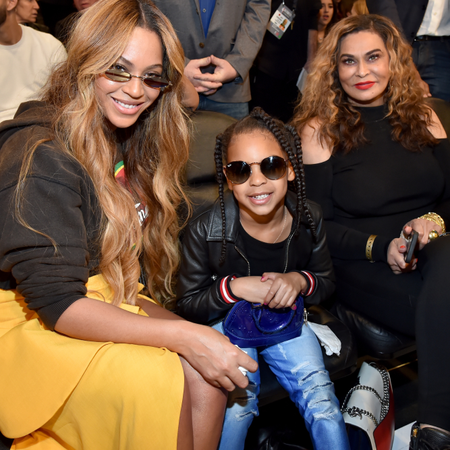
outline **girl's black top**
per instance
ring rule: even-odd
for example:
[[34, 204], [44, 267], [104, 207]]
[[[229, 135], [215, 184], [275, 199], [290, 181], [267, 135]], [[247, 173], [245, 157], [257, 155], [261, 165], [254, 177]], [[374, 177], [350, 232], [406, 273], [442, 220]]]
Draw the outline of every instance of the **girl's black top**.
[[247, 233], [241, 224], [239, 224], [239, 234], [241, 235], [247, 257], [250, 263], [251, 271], [251, 276], [261, 276], [265, 272], [272, 272], [283, 273], [284, 267], [283, 261], [280, 257], [284, 251], [285, 241], [274, 243], [266, 243], [256, 239]]

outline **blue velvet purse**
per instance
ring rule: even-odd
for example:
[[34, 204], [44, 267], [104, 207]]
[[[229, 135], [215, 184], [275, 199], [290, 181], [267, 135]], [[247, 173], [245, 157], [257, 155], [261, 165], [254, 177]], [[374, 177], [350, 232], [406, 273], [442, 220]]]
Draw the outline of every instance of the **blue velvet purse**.
[[304, 318], [304, 306], [303, 297], [299, 296], [295, 303], [297, 309], [287, 308], [274, 309], [262, 304], [257, 304], [245, 301], [240, 301], [236, 303], [228, 313], [223, 322], [224, 334], [229, 337], [231, 342], [236, 345], [243, 348], [247, 347], [251, 348], [263, 346], [271, 346], [299, 336], [301, 335]]

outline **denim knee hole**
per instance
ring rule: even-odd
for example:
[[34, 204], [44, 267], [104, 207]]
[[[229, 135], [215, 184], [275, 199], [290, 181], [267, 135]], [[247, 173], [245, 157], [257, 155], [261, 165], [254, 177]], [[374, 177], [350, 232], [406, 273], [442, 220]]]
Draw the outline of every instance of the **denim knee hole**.
[[[293, 368], [292, 368], [290, 372], [294, 375], [300, 370], [305, 368], [306, 367], [310, 365], [310, 363], [311, 362], [307, 361], [299, 364]], [[303, 378], [306, 379], [307, 377]], [[309, 373], [308, 376], [310, 375]]]
[[245, 420], [248, 416], [252, 415], [255, 417], [259, 416], [258, 415], [258, 410], [252, 410], [242, 413], [237, 413], [235, 416], [236, 420], [239, 421]]

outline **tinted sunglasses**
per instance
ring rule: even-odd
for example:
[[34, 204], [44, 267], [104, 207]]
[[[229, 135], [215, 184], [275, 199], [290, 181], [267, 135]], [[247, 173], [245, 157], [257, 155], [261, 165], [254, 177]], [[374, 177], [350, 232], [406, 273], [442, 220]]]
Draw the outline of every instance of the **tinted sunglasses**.
[[260, 166], [261, 173], [267, 178], [271, 180], [277, 180], [281, 178], [285, 175], [287, 167], [287, 160], [285, 160], [279, 156], [270, 156], [265, 158], [260, 162], [247, 163], [243, 161], [235, 161], [230, 163], [225, 166], [225, 171], [227, 179], [234, 184], [242, 184], [247, 181], [252, 173], [251, 166], [256, 164]]
[[104, 75], [112, 81], [124, 83], [129, 81], [133, 78], [137, 78], [141, 79], [144, 84], [148, 87], [159, 90], [164, 91], [165, 88], [172, 85], [172, 83], [158, 76], [141, 76], [133, 75], [125, 71], [113, 67], [105, 71]]

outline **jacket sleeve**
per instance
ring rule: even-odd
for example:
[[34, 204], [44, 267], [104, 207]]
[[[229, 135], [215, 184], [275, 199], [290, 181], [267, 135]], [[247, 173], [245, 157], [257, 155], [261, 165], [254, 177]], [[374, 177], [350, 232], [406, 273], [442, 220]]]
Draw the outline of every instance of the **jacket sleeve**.
[[261, 46], [268, 22], [270, 18], [270, 12], [271, 0], [247, 0], [247, 5], [239, 28], [237, 32], [232, 50], [225, 58], [236, 70], [241, 78], [246, 77]]
[[16, 182], [9, 182], [10, 173], [4, 166], [0, 194], [0, 271], [11, 274], [15, 281], [17, 291], [24, 297], [29, 309], [35, 310], [46, 325], [52, 329], [60, 316], [71, 304], [86, 295], [85, 284], [89, 276], [88, 262], [89, 258], [86, 227], [81, 207], [83, 200], [83, 193], [80, 187], [82, 177], [73, 173], [74, 166], [67, 162], [67, 158], [58, 161], [58, 157], [51, 158], [41, 152], [39, 147], [35, 155], [33, 166], [33, 174], [27, 179], [25, 191], [22, 201], [22, 217], [29, 226], [24, 225], [18, 221], [13, 207]]
[[317, 241], [313, 245], [313, 249], [308, 264], [301, 272], [305, 276], [311, 275], [314, 280], [308, 279], [310, 294], [304, 298], [307, 304], [318, 304], [330, 297], [333, 293], [335, 288], [335, 279], [332, 260], [328, 248], [325, 228], [320, 205], [310, 205], [310, 209], [312, 213], [314, 221], [316, 225]]
[[[334, 206], [331, 193], [332, 189], [333, 175], [331, 161], [328, 160], [322, 163], [311, 165], [304, 165], [308, 198], [319, 204], [323, 211], [323, 216], [325, 221], [328, 245], [331, 255], [336, 258], [346, 260], [366, 260], [365, 251], [366, 245], [371, 233], [365, 233], [338, 223], [334, 222]], [[387, 262], [387, 249], [391, 240], [389, 237], [378, 235], [374, 242], [372, 252], [373, 260]]]
[[211, 255], [208, 247], [206, 223], [198, 219], [189, 224], [183, 237], [182, 256], [177, 286], [177, 313], [186, 319], [201, 324], [210, 324], [221, 319], [232, 306], [236, 298], [230, 298], [231, 302], [226, 302], [226, 291], [232, 297], [231, 291], [229, 289], [230, 274], [219, 276], [212, 267], [210, 257], [216, 258], [218, 264], [219, 254]]

